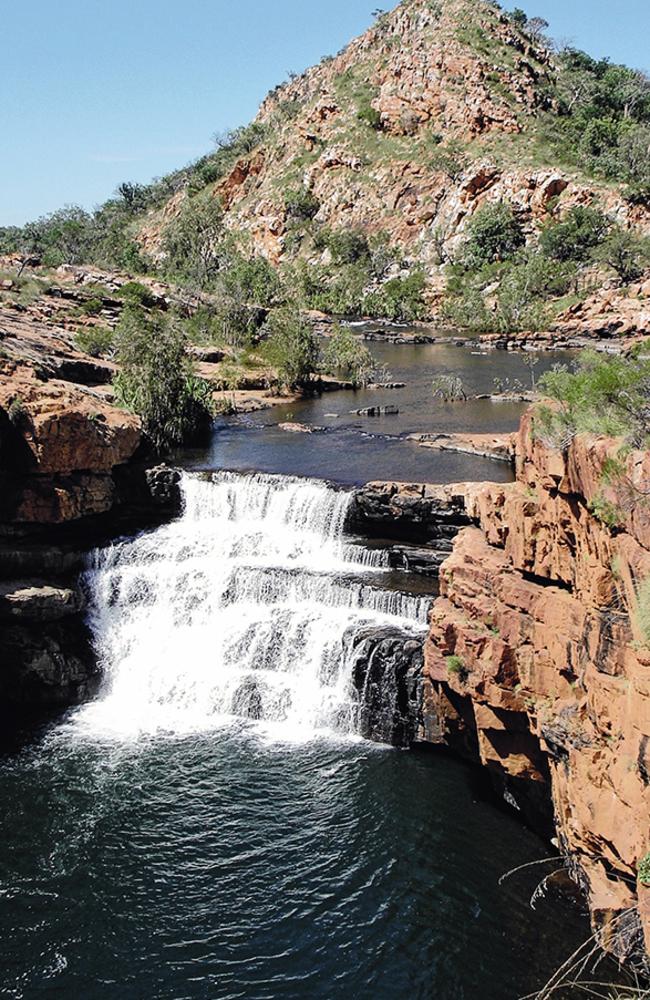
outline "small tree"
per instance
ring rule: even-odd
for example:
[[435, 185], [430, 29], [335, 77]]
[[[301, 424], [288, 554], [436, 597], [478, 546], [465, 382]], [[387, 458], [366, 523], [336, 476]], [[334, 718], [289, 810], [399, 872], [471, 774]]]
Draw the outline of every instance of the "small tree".
[[536, 382], [535, 369], [539, 363], [540, 359], [539, 356], [531, 352], [524, 354], [523, 362], [529, 373], [532, 392], [535, 392], [536, 388]]
[[285, 209], [287, 220], [292, 223], [297, 224], [308, 222], [315, 217], [320, 208], [320, 202], [313, 192], [304, 187], [287, 191], [285, 198]]
[[540, 246], [545, 256], [561, 261], [575, 261], [583, 264], [591, 258], [594, 250], [605, 238], [611, 230], [611, 220], [599, 209], [577, 205], [572, 208], [561, 222], [552, 222], [545, 226], [540, 235]]
[[270, 363], [275, 367], [280, 384], [288, 388], [301, 388], [307, 385], [318, 366], [318, 344], [312, 328], [302, 320], [299, 313], [290, 307], [285, 307], [272, 312], [269, 321], [270, 334], [268, 339], [267, 352]]
[[146, 187], [138, 183], [124, 182], [117, 187], [117, 195], [125, 209], [130, 214], [136, 214], [144, 210], [147, 206], [147, 191]]
[[467, 401], [467, 394], [461, 376], [454, 373], [446, 373], [434, 377], [432, 384], [432, 391], [434, 398], [439, 397], [445, 402]]
[[363, 311], [367, 314], [387, 318], [395, 322], [408, 322], [425, 318], [427, 311], [424, 295], [426, 287], [426, 278], [424, 272], [418, 268], [406, 276], [389, 279], [380, 288], [366, 296], [363, 302]]
[[616, 228], [597, 250], [596, 257], [613, 268], [623, 283], [628, 283], [637, 280], [643, 273], [645, 268], [650, 265], [650, 241], [628, 230]]
[[209, 287], [218, 273], [222, 264], [223, 250], [221, 243], [223, 232], [223, 211], [219, 202], [215, 197], [204, 199], [195, 198], [187, 200], [182, 207], [178, 217], [170, 223], [164, 233], [163, 244], [166, 270], [171, 274], [184, 278], [199, 288]]
[[367, 385], [374, 376], [375, 364], [371, 353], [352, 333], [349, 327], [337, 325], [323, 352], [322, 365], [323, 370], [329, 374], [340, 374], [356, 386]]
[[531, 38], [537, 43], [543, 42], [545, 39], [545, 33], [549, 26], [549, 22], [543, 18], [537, 16], [527, 20], [525, 27], [525, 29]]
[[462, 263], [469, 269], [510, 258], [526, 241], [521, 223], [513, 211], [512, 206], [504, 202], [499, 202], [482, 206], [470, 220], [468, 227], [468, 237], [461, 254]]
[[469, 160], [464, 146], [460, 141], [452, 139], [443, 145], [439, 145], [432, 154], [429, 163], [431, 169], [445, 174], [454, 182], [459, 180], [467, 168]]
[[124, 311], [116, 332], [116, 341], [120, 370], [114, 381], [116, 397], [121, 404], [141, 417], [144, 431], [159, 452], [192, 440], [209, 427], [212, 411], [211, 391], [207, 383], [196, 376], [191, 360], [187, 354], [184, 331], [176, 318], [149, 318], [140, 307], [131, 307]]

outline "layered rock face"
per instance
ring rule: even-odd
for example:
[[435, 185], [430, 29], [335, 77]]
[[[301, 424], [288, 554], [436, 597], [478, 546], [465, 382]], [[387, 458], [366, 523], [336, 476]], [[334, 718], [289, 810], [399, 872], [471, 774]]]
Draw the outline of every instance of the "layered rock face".
[[[405, 0], [341, 51], [275, 89], [262, 104], [256, 122], [268, 128], [258, 147], [237, 161], [229, 174], [210, 188], [224, 205], [226, 226], [245, 234], [255, 252], [277, 262], [313, 252], [300, 247], [295, 217], [284, 196], [293, 190], [311, 194], [315, 224], [342, 230], [356, 228], [369, 234], [382, 233], [428, 270], [434, 296], [445, 284], [438, 265], [462, 243], [470, 220], [480, 206], [505, 200], [512, 204], [532, 240], [553, 206], [561, 213], [574, 205], [596, 203], [623, 223], [650, 229], [650, 212], [643, 206], [632, 206], [613, 188], [557, 167], [545, 151], [528, 147], [540, 112], [549, 107], [548, 84], [556, 72], [550, 52], [518, 31], [510, 19], [494, 5], [473, 0]], [[140, 237], [146, 251], [158, 258], [164, 226], [178, 214], [186, 195], [178, 191], [162, 209], [144, 220]], [[452, 139], [461, 143], [465, 153], [457, 162], [445, 163], [439, 153]], [[376, 128], [367, 122], [374, 115]]]
[[395, 628], [385, 627], [361, 630], [354, 635], [351, 662], [353, 683], [359, 694], [358, 732], [365, 738], [400, 747], [408, 747], [416, 740], [421, 720], [423, 649], [423, 642], [411, 634]]
[[76, 350], [66, 329], [33, 319], [23, 320], [12, 310], [1, 310], [0, 315], [2, 354], [0, 361], [0, 710], [72, 704], [92, 694], [98, 682], [98, 670], [83, 612], [85, 601], [80, 578], [88, 549], [138, 522], [168, 516], [179, 506], [178, 473], [165, 467], [151, 467], [142, 451], [140, 419], [114, 406], [106, 384], [112, 376], [112, 365], [94, 360]]
[[[565, 457], [533, 439], [530, 416], [524, 420], [516, 444], [517, 481], [510, 485], [486, 485], [467, 494], [467, 512], [474, 524], [461, 530], [440, 573], [440, 596], [433, 605], [426, 645], [419, 740], [452, 746], [485, 765], [504, 794], [536, 826], [550, 833], [555, 824], [562, 850], [587, 893], [595, 927], [604, 927], [607, 946], [622, 958], [641, 948], [642, 923], [646, 949], [650, 947], [649, 890], [637, 884], [637, 866], [650, 847], [650, 653], [639, 607], [639, 585], [650, 576], [650, 508], [641, 496], [650, 482], [650, 454], [637, 452], [628, 458], [628, 482], [617, 487], [603, 487], [602, 468], [612, 442], [576, 438]], [[610, 528], [591, 513], [589, 505], [606, 501], [617, 509], [617, 527]]]

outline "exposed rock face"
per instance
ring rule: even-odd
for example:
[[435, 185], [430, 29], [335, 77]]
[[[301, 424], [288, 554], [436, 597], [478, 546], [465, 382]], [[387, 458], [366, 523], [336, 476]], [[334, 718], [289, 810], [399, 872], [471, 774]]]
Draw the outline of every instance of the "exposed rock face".
[[626, 337], [645, 336], [650, 328], [650, 271], [642, 279], [623, 288], [612, 287], [611, 283], [606, 283], [582, 303], [577, 304], [560, 315], [552, 329], [552, 333], [566, 337], [578, 336], [582, 337], [615, 338], [619, 340]]
[[373, 482], [354, 492], [348, 516], [348, 528], [373, 537], [431, 542], [451, 539], [462, 526], [471, 524], [466, 511], [467, 497], [477, 489], [475, 484], [430, 485], [387, 482]]
[[[365, 736], [392, 744], [430, 743], [449, 747], [486, 767], [497, 790], [546, 836], [555, 835], [588, 899], [593, 923], [606, 947], [619, 957], [640, 959], [650, 945], [649, 890], [637, 884], [637, 865], [650, 848], [650, 651], [638, 612], [638, 585], [650, 577], [650, 503], [643, 499], [650, 485], [650, 452], [635, 452], [628, 456], [626, 476], [618, 485], [604, 485], [601, 469], [615, 442], [602, 438], [576, 438], [564, 456], [533, 438], [530, 413], [515, 438], [516, 481], [510, 484], [462, 484], [453, 488], [377, 482], [356, 493], [351, 516], [355, 530], [380, 537], [405, 537], [432, 553], [434, 573], [442, 535], [450, 553], [440, 566], [440, 596], [433, 601], [421, 675], [414, 637], [377, 631], [358, 636], [353, 659], [355, 683], [360, 693], [360, 723]], [[589, 507], [597, 498], [618, 510], [614, 529], [598, 519]]]
[[[421, 740], [445, 743], [480, 759], [509, 798], [538, 826], [548, 830], [552, 810], [562, 848], [582, 875], [595, 926], [605, 926], [614, 915], [636, 910], [636, 867], [650, 846], [650, 654], [636, 618], [637, 586], [650, 575], [650, 509], [609, 487], [606, 494], [621, 507], [621, 527], [613, 530], [598, 521], [587, 507], [601, 490], [601, 468], [610, 444], [603, 439], [574, 441], [565, 457], [532, 440], [529, 417], [517, 438], [517, 482], [508, 486], [488, 485], [468, 497], [468, 511], [476, 525], [462, 529], [440, 574], [441, 596], [434, 603], [425, 654]], [[650, 480], [650, 455], [636, 452], [629, 460], [629, 476], [640, 488]], [[623, 957], [631, 942], [612, 933], [608, 946]], [[643, 910], [646, 947], [650, 947], [650, 921]]]
[[76, 703], [94, 692], [100, 676], [83, 612], [85, 599], [79, 580], [88, 549], [122, 531], [172, 515], [180, 508], [179, 471], [164, 466], [150, 467], [142, 450], [140, 419], [112, 405], [110, 391], [102, 383], [112, 378], [114, 365], [95, 361], [77, 351], [66, 328], [10, 309], [0, 309], [0, 336], [3, 342], [0, 378], [0, 712], [10, 706], [28, 709]]
[[370, 628], [357, 632], [354, 637], [351, 662], [353, 682], [359, 694], [358, 732], [366, 738], [400, 747], [409, 747], [417, 737], [420, 716], [423, 657], [423, 640], [396, 628], [381, 628]]
[[[596, 202], [622, 222], [650, 229], [650, 213], [642, 206], [631, 206], [612, 187], [562, 171], [552, 161], [540, 167], [526, 166], [542, 152], [529, 144], [540, 111], [548, 107], [548, 84], [555, 71], [551, 54], [518, 31], [510, 19], [493, 5], [475, 0], [447, 0], [439, 5], [426, 0], [405, 0], [337, 54], [274, 90], [262, 104], [256, 122], [269, 127], [258, 149], [244, 155], [211, 190], [224, 204], [228, 227], [246, 233], [255, 251], [276, 263], [296, 253], [296, 220], [284, 197], [290, 191], [309, 191], [318, 210], [313, 222], [342, 230], [356, 227], [370, 234], [384, 232], [412, 258], [425, 263], [434, 287], [439, 276], [441, 240], [447, 256], [459, 245], [475, 212], [484, 204], [510, 201], [531, 237], [548, 216], [549, 205], [559, 199], [560, 214], [575, 205]], [[181, 191], [144, 223], [141, 238], [147, 252], [159, 256], [163, 227], [177, 215], [185, 196]], [[436, 156], [436, 142], [458, 140], [467, 148], [467, 157], [449, 165]], [[508, 137], [508, 145], [497, 148], [498, 137]], [[376, 129], [363, 118], [374, 114]]]
[[76, 704], [91, 696], [97, 689], [100, 677], [86, 625], [80, 616], [72, 616], [60, 622], [49, 623], [37, 629], [24, 624], [0, 628], [0, 711], [10, 706], [28, 709]]

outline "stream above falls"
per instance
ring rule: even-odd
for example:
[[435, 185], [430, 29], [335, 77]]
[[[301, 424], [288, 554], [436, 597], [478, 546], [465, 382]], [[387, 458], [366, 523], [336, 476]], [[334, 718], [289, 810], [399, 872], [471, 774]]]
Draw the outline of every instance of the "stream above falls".
[[[459, 374], [469, 397], [495, 392], [495, 378], [500, 378], [505, 384], [530, 386], [531, 376], [524, 353], [495, 350], [475, 351], [450, 343], [446, 344], [398, 344], [373, 342], [368, 345], [378, 365], [387, 367], [392, 382], [405, 382], [404, 388], [341, 390], [278, 405], [256, 412], [219, 420], [210, 447], [186, 452], [178, 458], [186, 468], [254, 470], [325, 478], [349, 486], [376, 480], [414, 481], [439, 483], [473, 480], [509, 481], [512, 473], [506, 464], [481, 457], [433, 451], [405, 438], [413, 433], [506, 432], [515, 431], [527, 404], [483, 399], [446, 403], [432, 395], [432, 380], [437, 374]], [[547, 351], [536, 354], [535, 379], [556, 364], [569, 364], [575, 357], [575, 351]], [[399, 414], [374, 417], [360, 416], [353, 411], [369, 407], [397, 407]], [[277, 426], [291, 420], [322, 431], [314, 434], [291, 434]]]

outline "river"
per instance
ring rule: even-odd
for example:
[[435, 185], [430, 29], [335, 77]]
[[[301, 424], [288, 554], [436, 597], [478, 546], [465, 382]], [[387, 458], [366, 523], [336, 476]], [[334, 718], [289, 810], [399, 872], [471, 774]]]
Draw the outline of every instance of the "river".
[[[397, 751], [365, 742], [357, 734], [358, 697], [350, 678], [350, 644], [357, 630], [388, 625], [422, 637], [431, 594], [398, 586], [381, 549], [367, 547], [344, 533], [349, 493], [304, 474], [317, 461], [323, 477], [348, 482], [365, 475], [350, 441], [381, 450], [349, 414], [332, 434], [295, 436], [296, 450], [284, 460], [273, 444], [275, 409], [258, 425], [228, 425], [217, 432], [212, 449], [187, 463], [213, 469], [183, 474], [184, 514], [174, 522], [94, 553], [85, 575], [90, 623], [106, 679], [98, 698], [25, 736], [0, 758], [2, 994], [14, 998], [81, 996], [86, 1000], [230, 1000], [435, 998], [439, 1000], [512, 1000], [537, 988], [587, 932], [583, 918], [558, 898], [542, 898], [534, 909], [529, 900], [538, 880], [554, 866], [529, 869], [499, 885], [499, 877], [514, 866], [549, 857], [549, 849], [484, 788], [482, 775], [442, 754]], [[428, 379], [417, 348], [406, 347], [396, 356], [423, 388], [411, 394], [416, 410]], [[299, 420], [320, 420], [323, 406], [347, 407], [348, 392], [301, 404]], [[260, 466], [268, 448], [273, 475], [222, 470], [224, 466]], [[405, 406], [398, 436], [421, 420]], [[309, 452], [316, 439], [329, 444], [328, 458]], [[420, 449], [424, 466], [450, 471]], [[239, 434], [243, 454], [236, 463], [232, 443]], [[466, 419], [455, 408], [446, 422]], [[475, 466], [461, 462], [462, 479]], [[409, 447], [396, 435], [395, 448]]]

